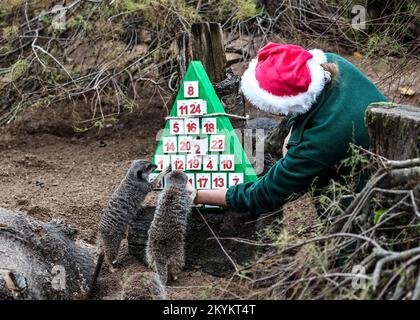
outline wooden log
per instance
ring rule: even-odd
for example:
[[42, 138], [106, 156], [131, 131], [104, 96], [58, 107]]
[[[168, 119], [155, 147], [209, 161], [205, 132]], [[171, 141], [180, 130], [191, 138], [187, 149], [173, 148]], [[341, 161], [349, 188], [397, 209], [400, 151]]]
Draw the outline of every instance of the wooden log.
[[370, 147], [373, 152], [392, 160], [403, 160], [420, 157], [420, 107], [403, 105], [399, 105], [394, 103], [376, 103], [369, 106], [365, 114], [365, 122], [369, 132], [370, 140]]
[[13, 212], [0, 208], [0, 299], [56, 299], [82, 299], [86, 298], [91, 285], [96, 263], [95, 248], [75, 240], [76, 230], [65, 225], [61, 222], [56, 220], [46, 223], [38, 222], [26, 214]]
[[[224, 276], [232, 273], [235, 269], [227, 254], [238, 265], [251, 261], [262, 247], [260, 247], [232, 240], [220, 239], [220, 244], [218, 242], [215, 238], [207, 225], [208, 224], [218, 238], [236, 238], [241, 239], [256, 240], [257, 235], [261, 230], [279, 216], [273, 215], [267, 218], [261, 217], [258, 220], [249, 213], [239, 213], [227, 210], [200, 210], [202, 217], [195, 208], [188, 219], [188, 225], [186, 241], [186, 269], [194, 269], [199, 268], [203, 271], [215, 276]], [[145, 203], [145, 207], [130, 226], [128, 236], [128, 247], [129, 253], [145, 263], [145, 251], [147, 240], [147, 232], [150, 226], [154, 214], [157, 192], [154, 192]], [[219, 244], [223, 246], [224, 252]]]

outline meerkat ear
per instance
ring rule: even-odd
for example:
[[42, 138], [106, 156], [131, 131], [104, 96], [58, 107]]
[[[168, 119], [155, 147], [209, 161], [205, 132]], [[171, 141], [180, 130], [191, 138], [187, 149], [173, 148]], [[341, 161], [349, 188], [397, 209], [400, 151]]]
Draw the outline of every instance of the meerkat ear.
[[145, 166], [137, 171], [136, 175], [138, 179], [143, 180], [148, 180], [149, 175], [152, 171], [156, 169], [158, 167], [154, 164], [150, 163]]

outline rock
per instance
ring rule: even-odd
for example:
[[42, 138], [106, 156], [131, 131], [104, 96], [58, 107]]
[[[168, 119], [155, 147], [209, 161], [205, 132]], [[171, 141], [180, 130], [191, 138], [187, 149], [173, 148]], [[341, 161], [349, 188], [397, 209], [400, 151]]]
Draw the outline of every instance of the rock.
[[[204, 221], [197, 209], [194, 208], [189, 218], [186, 241], [186, 269], [195, 269], [199, 268], [203, 271], [215, 276], [225, 276], [232, 273], [235, 270], [231, 262], [223, 251]], [[212, 209], [200, 210], [202, 215], [218, 238], [237, 238], [251, 240], [256, 240], [258, 231], [260, 232], [268, 225], [279, 216], [273, 215], [269, 218], [256, 220], [254, 216], [249, 213], [238, 213], [230, 210]], [[144, 257], [147, 240], [147, 231], [152, 221], [155, 207], [152, 200], [138, 215], [129, 230], [128, 239], [128, 247], [129, 253], [145, 263]], [[242, 265], [252, 260], [261, 247], [226, 239], [219, 239], [220, 242], [227, 253], [234, 261], [238, 265]], [[156, 197], [157, 193], [153, 196]]]
[[81, 242], [76, 242], [76, 230], [56, 220], [46, 223], [40, 223], [27, 214], [14, 212], [0, 208], [0, 299], [81, 299], [85, 298], [90, 288], [96, 263], [95, 249]]

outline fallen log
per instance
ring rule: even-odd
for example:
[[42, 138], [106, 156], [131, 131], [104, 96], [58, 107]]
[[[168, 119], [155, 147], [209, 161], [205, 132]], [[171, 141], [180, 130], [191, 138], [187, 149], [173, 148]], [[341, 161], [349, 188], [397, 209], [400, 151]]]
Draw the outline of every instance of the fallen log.
[[91, 286], [96, 263], [95, 249], [89, 245], [76, 241], [76, 230], [57, 220], [46, 223], [42, 223], [35, 220], [27, 214], [14, 212], [0, 208], [0, 299], [32, 299], [36, 300], [51, 299], [55, 300], [84, 299]]

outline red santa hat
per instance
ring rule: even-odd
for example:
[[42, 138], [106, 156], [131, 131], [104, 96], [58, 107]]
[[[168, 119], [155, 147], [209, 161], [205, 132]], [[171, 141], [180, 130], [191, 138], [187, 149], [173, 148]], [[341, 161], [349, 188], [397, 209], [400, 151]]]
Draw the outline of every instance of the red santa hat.
[[326, 82], [330, 81], [330, 75], [322, 68], [321, 64], [327, 62], [324, 52], [318, 49], [315, 49], [307, 51], [299, 46], [270, 43], [258, 51], [258, 57], [250, 62], [249, 67], [242, 76], [241, 85], [241, 90], [250, 102], [260, 109], [274, 114], [303, 113], [309, 110], [323, 89]]

